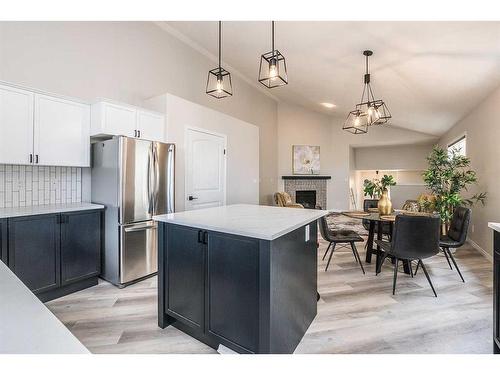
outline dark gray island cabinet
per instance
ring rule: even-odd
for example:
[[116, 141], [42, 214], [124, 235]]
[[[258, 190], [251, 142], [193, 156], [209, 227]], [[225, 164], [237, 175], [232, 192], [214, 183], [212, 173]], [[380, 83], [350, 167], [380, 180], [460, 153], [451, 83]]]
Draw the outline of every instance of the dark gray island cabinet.
[[159, 222], [158, 323], [161, 328], [172, 325], [214, 348], [221, 345], [240, 353], [293, 353], [317, 313], [317, 219], [327, 213], [326, 211], [246, 205], [232, 205], [158, 216], [154, 218]]
[[489, 227], [494, 230], [493, 251], [493, 352], [496, 354], [500, 354], [500, 223], [488, 223]]

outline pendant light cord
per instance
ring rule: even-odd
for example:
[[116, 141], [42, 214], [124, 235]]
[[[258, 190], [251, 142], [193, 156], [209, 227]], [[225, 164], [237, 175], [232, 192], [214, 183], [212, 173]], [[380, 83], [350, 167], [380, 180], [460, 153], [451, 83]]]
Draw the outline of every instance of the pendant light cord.
[[221, 29], [222, 21], [219, 21], [219, 41], [218, 39], [219, 47], [218, 55], [219, 65], [219, 72], [221, 68]]
[[272, 47], [273, 54], [274, 56], [274, 51], [275, 49], [274, 47], [275, 43], [274, 45], [275, 37], [275, 23], [276, 22], [272, 21]]

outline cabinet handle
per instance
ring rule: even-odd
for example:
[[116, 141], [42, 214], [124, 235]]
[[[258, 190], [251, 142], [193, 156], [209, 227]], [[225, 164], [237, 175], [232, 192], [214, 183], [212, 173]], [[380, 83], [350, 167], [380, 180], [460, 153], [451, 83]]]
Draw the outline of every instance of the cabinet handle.
[[206, 231], [204, 231], [203, 240], [203, 244], [206, 244], [204, 245], [208, 244], [208, 232]]
[[202, 235], [203, 231], [199, 230], [198, 233], [198, 243], [202, 243]]
[[137, 137], [137, 130], [134, 130], [134, 137]]
[[138, 132], [138, 136], [140, 139], [141, 135], [141, 131], [140, 130], [136, 131]]
[[37, 153], [35, 156], [35, 163], [38, 164], [39, 162], [39, 156]]
[[29, 155], [29, 162], [30, 164], [33, 163], [33, 155], [31, 152]]

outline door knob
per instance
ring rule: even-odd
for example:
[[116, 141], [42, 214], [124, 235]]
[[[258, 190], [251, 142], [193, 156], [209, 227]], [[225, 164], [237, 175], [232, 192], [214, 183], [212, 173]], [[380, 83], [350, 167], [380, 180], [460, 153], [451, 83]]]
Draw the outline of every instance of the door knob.
[[197, 197], [195, 197], [191, 195], [189, 195], [188, 198], [189, 201], [191, 201], [199, 198]]

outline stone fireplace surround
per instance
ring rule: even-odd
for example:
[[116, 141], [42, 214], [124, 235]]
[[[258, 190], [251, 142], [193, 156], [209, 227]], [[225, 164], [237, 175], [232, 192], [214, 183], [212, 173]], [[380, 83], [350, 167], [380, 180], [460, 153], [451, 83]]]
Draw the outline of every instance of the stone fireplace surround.
[[331, 176], [315, 175], [292, 175], [288, 176], [281, 176], [284, 181], [284, 191], [290, 195], [293, 202], [296, 202], [296, 191], [305, 190], [312, 190], [316, 191], [316, 204], [320, 206], [323, 209], [327, 209], [327, 180], [331, 179]]

